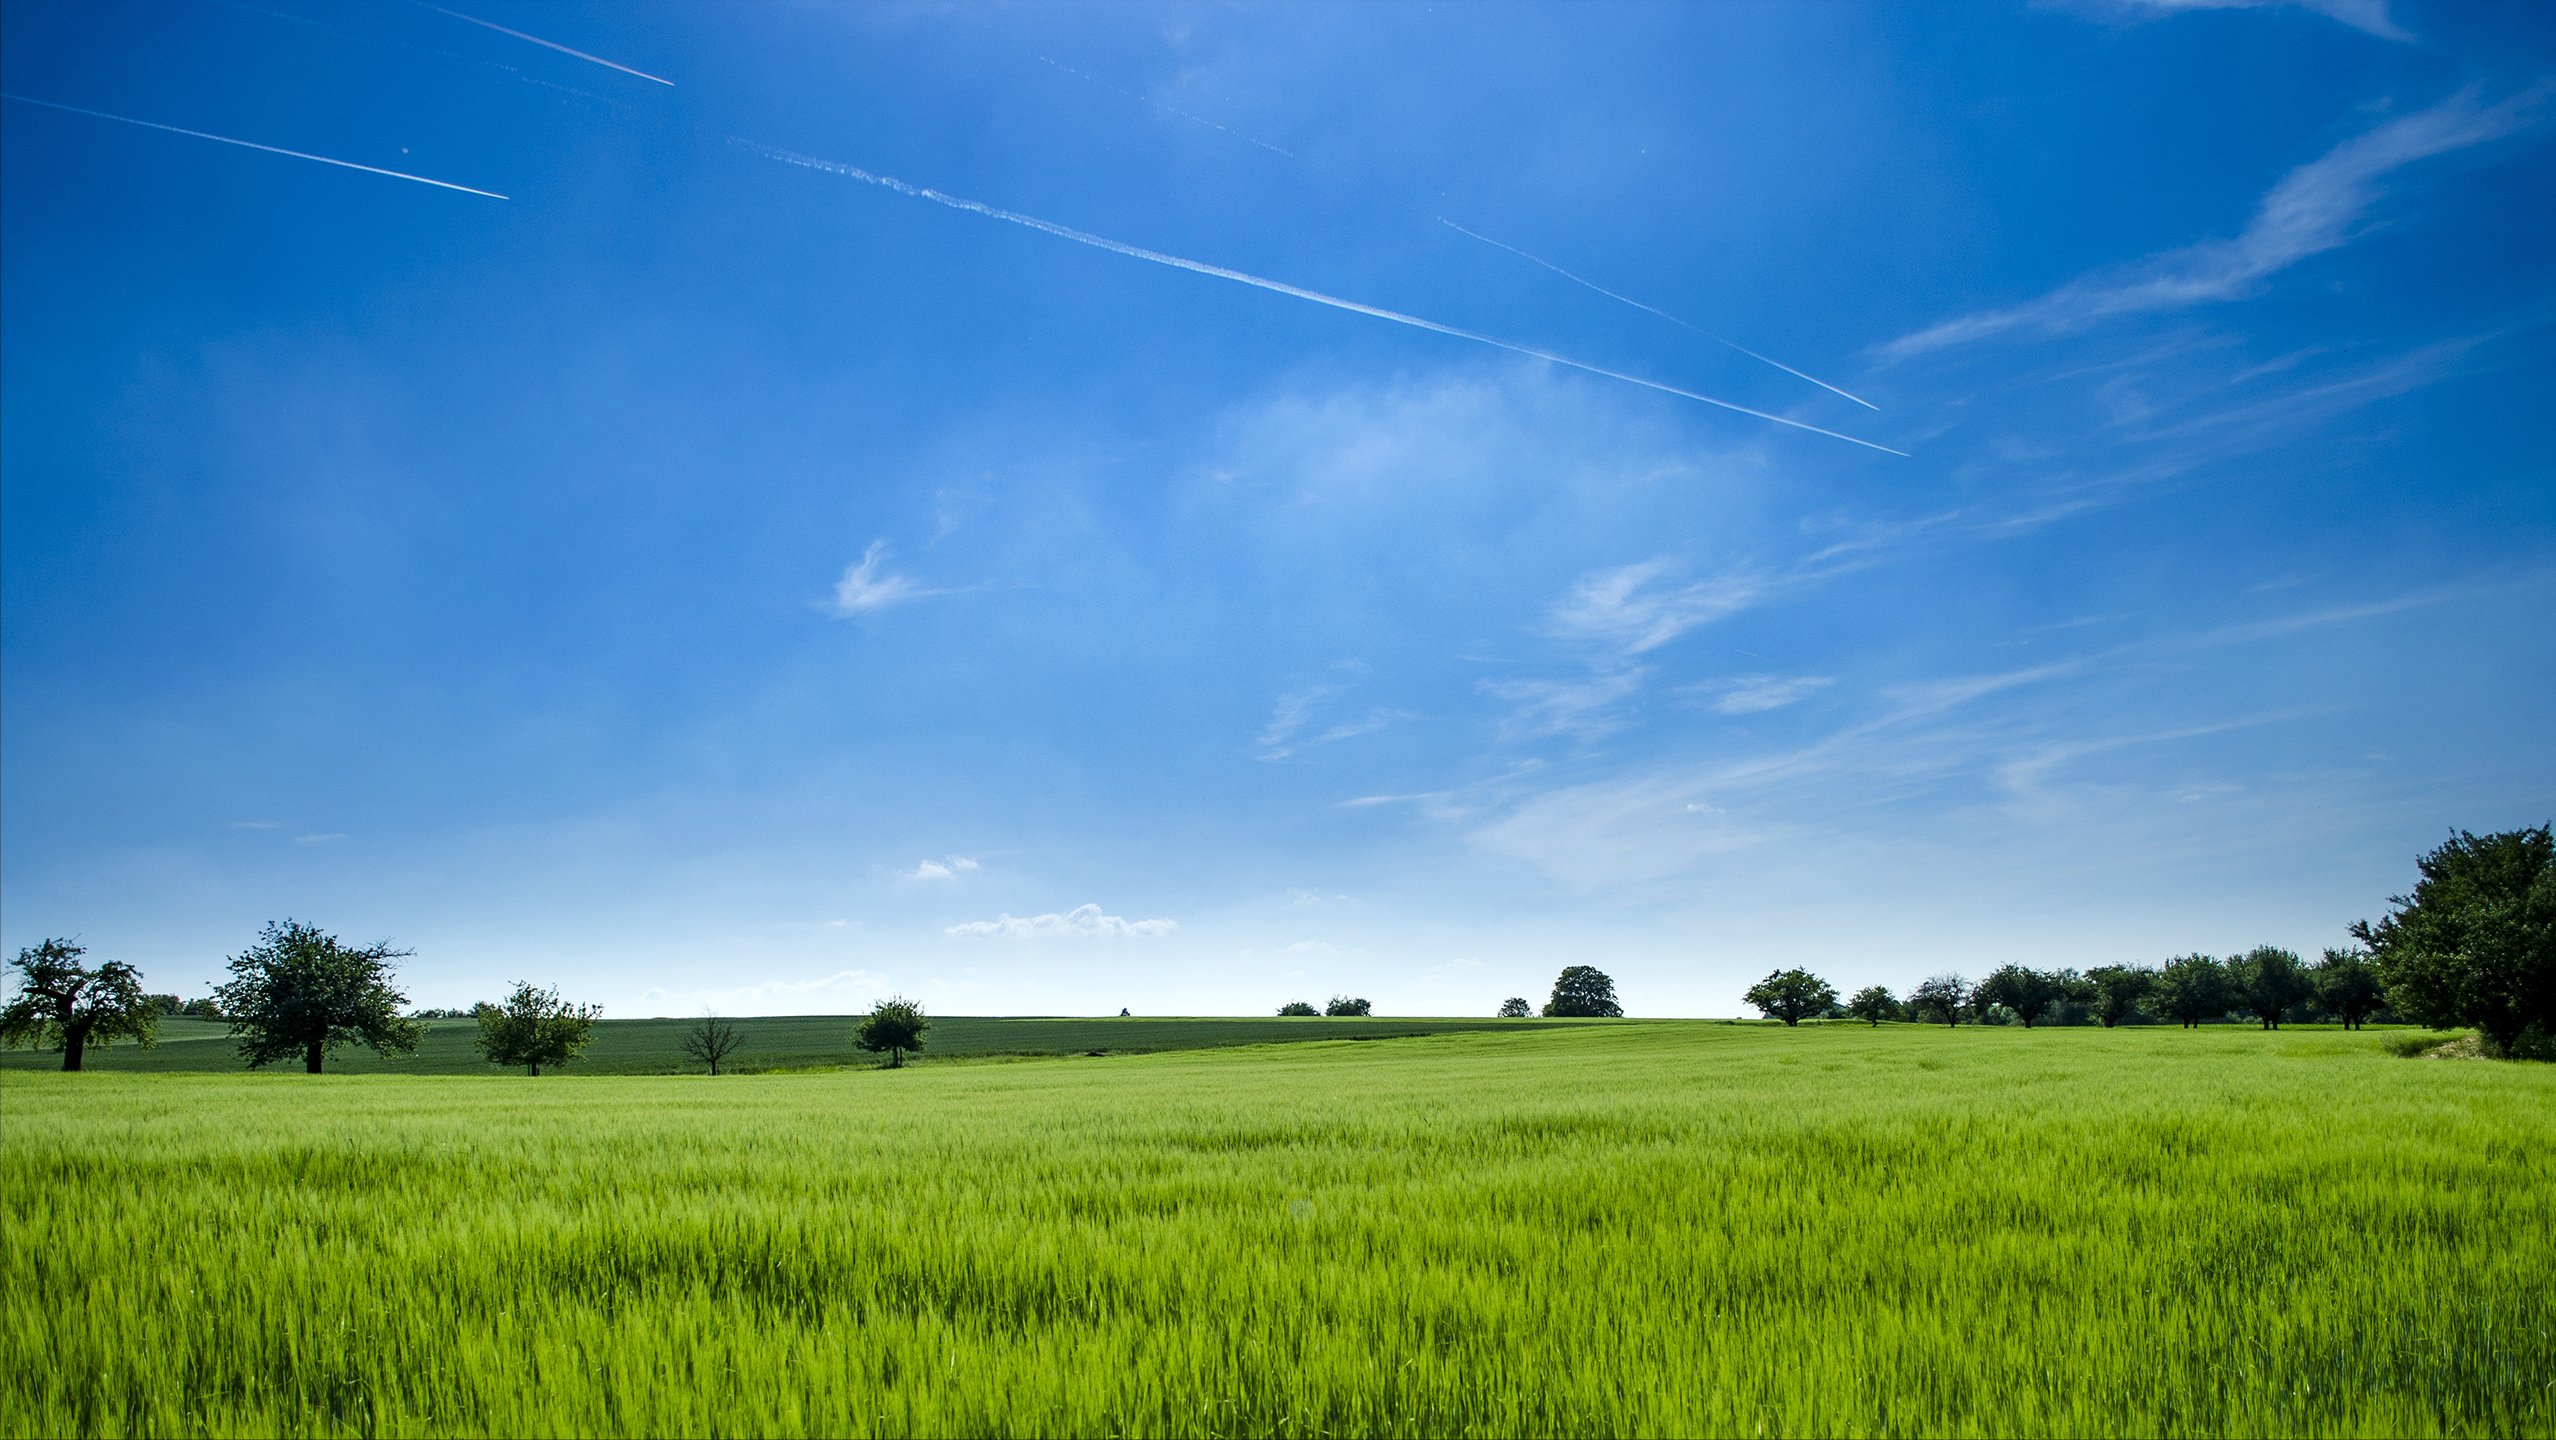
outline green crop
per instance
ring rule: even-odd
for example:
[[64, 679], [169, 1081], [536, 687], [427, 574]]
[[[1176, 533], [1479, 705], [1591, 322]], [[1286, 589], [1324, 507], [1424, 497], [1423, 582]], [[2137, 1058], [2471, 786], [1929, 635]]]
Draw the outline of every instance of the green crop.
[[2375, 1036], [2318, 1031], [1625, 1024], [1128, 1056], [733, 1077], [0, 1074], [0, 1433], [1188, 1435], [1833, 1434], [2548, 1434], [2556, 1430], [2556, 1066], [2394, 1059]]

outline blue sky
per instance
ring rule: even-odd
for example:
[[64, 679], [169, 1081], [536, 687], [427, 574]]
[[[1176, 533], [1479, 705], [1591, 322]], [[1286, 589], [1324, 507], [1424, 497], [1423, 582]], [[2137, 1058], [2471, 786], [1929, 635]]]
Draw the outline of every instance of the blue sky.
[[[273, 917], [409, 944], [415, 1001], [462, 1005], [528, 977], [625, 1014], [843, 1012], [898, 990], [946, 1013], [1247, 1013], [1354, 992], [1388, 1013], [1484, 1013], [1583, 961], [1609, 969], [1635, 1014], [1728, 1014], [1767, 969], [1804, 963], [1842, 985], [2343, 940], [2447, 830], [2539, 823], [2555, 809], [2556, 13], [2364, 0], [2303, 4], [902, 7], [495, 4], [469, 15], [673, 82], [669, 86], [417, 5], [18, 3], [0, 11], [0, 89], [37, 99], [499, 192], [501, 200], [23, 103], [0, 112], [0, 947], [65, 933], [191, 994]], [[1084, 244], [789, 159], [809, 158], [1567, 358], [1573, 367]], [[1466, 230], [1655, 308], [1636, 309]]]

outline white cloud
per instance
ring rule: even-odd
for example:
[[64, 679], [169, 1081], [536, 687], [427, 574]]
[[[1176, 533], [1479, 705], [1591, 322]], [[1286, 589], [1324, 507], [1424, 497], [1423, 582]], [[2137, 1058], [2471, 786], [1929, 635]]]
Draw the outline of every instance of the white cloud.
[[1116, 939], [1158, 937], [1179, 928], [1170, 918], [1131, 920], [1103, 913], [1097, 904], [1085, 904], [1067, 912], [1018, 917], [1005, 913], [990, 921], [968, 922], [947, 927], [946, 933], [953, 937], [1027, 939], [1082, 938]]
[[1762, 578], [1742, 575], [1719, 577], [1673, 587], [1655, 587], [1654, 583], [1674, 572], [1675, 562], [1662, 558], [1595, 572], [1576, 582], [1555, 608], [1552, 618], [1553, 631], [1567, 638], [1591, 640], [1617, 648], [1625, 655], [1638, 655], [1658, 647], [1690, 629], [1749, 607], [1767, 588]]
[[349, 838], [348, 834], [341, 832], [327, 832], [293, 836], [295, 843], [308, 844], [318, 844], [338, 842]]
[[1599, 671], [1583, 679], [1482, 681], [1478, 687], [1482, 692], [1510, 703], [1515, 709], [1502, 728], [1512, 739], [1568, 735], [1584, 739], [1598, 739], [1622, 729], [1631, 722], [1620, 707], [1638, 693], [1651, 671], [1643, 666]]
[[2537, 89], [2491, 107], [2480, 105], [2472, 88], [2434, 107], [2383, 123], [2293, 170], [2263, 197], [2245, 230], [2232, 239], [2206, 241], [2150, 257], [2120, 270], [2081, 279], [2021, 305], [1956, 317], [1882, 346], [1882, 354], [1895, 358], [1939, 350], [2019, 330], [2053, 333], [2077, 329], [2111, 316], [2171, 310], [2237, 298], [2274, 273], [2311, 256], [2339, 247], [2352, 239], [2358, 222], [2381, 199], [2379, 182], [2406, 165], [2505, 136], [2530, 124], [2546, 91]]
[[2170, 14], [2202, 10], [2271, 8], [2290, 5], [2321, 15], [2375, 37], [2406, 43], [2415, 38], [2396, 23], [2387, 0], [2112, 0], [2116, 8]]
[[241, 821], [230, 823], [229, 828], [245, 830], [256, 830], [260, 831], [280, 828], [281, 822], [271, 821]]
[[1832, 677], [1816, 676], [1785, 677], [1766, 675], [1748, 675], [1695, 688], [1712, 696], [1708, 703], [1711, 709], [1723, 715], [1740, 715], [1760, 713], [1789, 706], [1834, 683]]
[[902, 878], [913, 881], [941, 881], [952, 880], [959, 874], [977, 871], [982, 867], [973, 857], [951, 856], [940, 859], [922, 859], [912, 870], [900, 872]]
[[886, 572], [883, 567], [889, 549], [886, 540], [874, 540], [865, 550], [860, 560], [845, 569], [824, 609], [834, 617], [845, 618], [866, 614], [910, 601], [951, 592], [923, 587], [907, 575]]

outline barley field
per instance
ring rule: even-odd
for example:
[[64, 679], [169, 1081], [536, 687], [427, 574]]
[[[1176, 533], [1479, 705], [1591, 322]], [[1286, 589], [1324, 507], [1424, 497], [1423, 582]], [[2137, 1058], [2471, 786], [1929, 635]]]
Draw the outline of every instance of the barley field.
[[1354, 1435], [1660, 1434], [2537, 1435], [2556, 1433], [2556, 1066], [2396, 1059], [2374, 1034], [1743, 1026], [1662, 1022], [840, 1072], [709, 1077], [0, 1074], [1, 1434]]

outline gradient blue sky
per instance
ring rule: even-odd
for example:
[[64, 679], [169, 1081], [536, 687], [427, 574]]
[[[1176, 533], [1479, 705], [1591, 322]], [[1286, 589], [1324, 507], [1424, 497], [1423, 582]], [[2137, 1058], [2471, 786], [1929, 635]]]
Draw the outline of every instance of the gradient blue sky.
[[[2312, 952], [2376, 909], [2445, 830], [2538, 823], [2556, 809], [2556, 328], [2556, 8], [2331, 0], [2312, 5], [938, 6], [484, 4], [469, 13], [675, 82], [662, 86], [411, 4], [13, 2], [0, 11], [0, 89], [502, 192], [500, 201], [25, 104], [0, 102], [0, 946], [66, 933], [192, 994], [271, 917], [410, 944], [413, 999], [462, 1005], [528, 977], [626, 1014], [845, 1012], [895, 989], [948, 1013], [1250, 1012], [1351, 991], [1388, 1013], [1481, 1013], [1593, 961], [1638, 1014], [1728, 1014], [1768, 968], [1808, 964], [1844, 987], [2017, 962], [2082, 966], [2273, 942]], [[863, 168], [1130, 243], [1478, 331], [1906, 450], [1906, 459], [1573, 369], [1113, 253], [771, 157], [765, 146]], [[1454, 230], [1443, 216], [1867, 398], [1869, 410]]]

